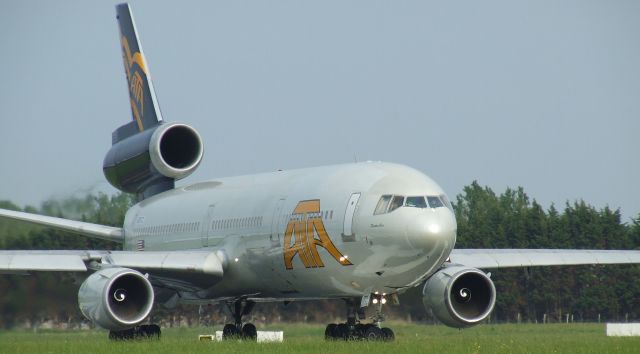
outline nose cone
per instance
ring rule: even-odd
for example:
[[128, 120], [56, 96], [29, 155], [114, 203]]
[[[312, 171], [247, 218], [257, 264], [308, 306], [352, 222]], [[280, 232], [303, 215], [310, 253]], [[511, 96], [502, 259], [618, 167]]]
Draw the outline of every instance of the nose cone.
[[456, 238], [457, 225], [454, 214], [448, 208], [438, 208], [436, 209], [428, 209], [413, 219], [407, 226], [407, 241], [413, 248], [423, 250], [428, 253], [446, 248], [451, 248], [455, 242]]

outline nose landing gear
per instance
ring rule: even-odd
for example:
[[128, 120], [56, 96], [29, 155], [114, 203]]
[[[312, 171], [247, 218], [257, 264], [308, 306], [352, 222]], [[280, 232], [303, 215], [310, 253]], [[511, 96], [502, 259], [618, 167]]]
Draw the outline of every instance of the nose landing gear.
[[359, 299], [344, 299], [347, 307], [347, 322], [338, 324], [333, 323], [328, 325], [325, 330], [325, 340], [358, 340], [381, 341], [393, 341], [395, 337], [394, 333], [390, 328], [384, 327], [381, 328], [381, 324], [384, 320], [384, 316], [382, 312], [382, 305], [387, 301], [381, 296], [374, 294], [372, 302], [376, 305], [376, 313], [372, 318], [372, 323], [364, 324], [358, 320], [365, 318], [365, 307], [359, 307]]

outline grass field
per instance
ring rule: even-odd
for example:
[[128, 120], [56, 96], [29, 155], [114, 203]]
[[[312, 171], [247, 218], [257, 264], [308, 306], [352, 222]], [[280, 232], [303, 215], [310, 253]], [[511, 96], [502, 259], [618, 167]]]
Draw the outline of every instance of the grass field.
[[10, 331], [0, 332], [0, 353], [275, 353], [365, 353], [567, 353], [640, 353], [640, 337], [632, 338], [606, 337], [604, 324], [560, 324], [482, 325], [464, 330], [458, 330], [440, 326], [399, 323], [385, 323], [396, 331], [396, 341], [391, 343], [375, 342], [324, 342], [324, 325], [286, 324], [273, 325], [259, 330], [284, 330], [285, 343], [215, 342], [198, 342], [197, 335], [215, 332], [210, 328], [186, 328], [164, 329], [161, 341], [113, 342], [107, 340], [107, 331], [74, 331], [48, 330], [35, 333], [31, 331]]

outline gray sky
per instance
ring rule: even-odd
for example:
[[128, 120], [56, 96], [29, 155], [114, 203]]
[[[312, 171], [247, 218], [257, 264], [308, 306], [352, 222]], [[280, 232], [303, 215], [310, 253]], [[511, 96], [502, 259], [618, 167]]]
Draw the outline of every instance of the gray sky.
[[[474, 180], [501, 193], [507, 186], [521, 186], [546, 207], [581, 198], [595, 206], [621, 208], [625, 220], [640, 213], [639, 163], [640, 99], [640, 1], [544, 1], [131, 1], [136, 22], [165, 120], [191, 123], [201, 134], [205, 143], [205, 159], [197, 172], [182, 183], [224, 176], [365, 160], [381, 160], [411, 165], [432, 177], [453, 197]], [[101, 173], [102, 160], [110, 145], [111, 130], [131, 119], [113, 1], [0, 1], [0, 160], [2, 164], [0, 197], [24, 205], [93, 188], [112, 190]]]

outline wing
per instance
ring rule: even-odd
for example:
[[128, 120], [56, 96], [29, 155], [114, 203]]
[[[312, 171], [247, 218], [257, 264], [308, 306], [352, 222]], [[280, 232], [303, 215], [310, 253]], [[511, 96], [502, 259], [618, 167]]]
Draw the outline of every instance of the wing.
[[527, 267], [536, 266], [573, 265], [600, 264], [621, 264], [640, 263], [640, 251], [636, 250], [588, 250], [566, 249], [454, 249], [450, 255], [450, 262], [456, 264], [461, 264], [472, 267], [489, 269], [490, 268]]
[[81, 234], [86, 236], [96, 238], [122, 243], [124, 238], [122, 229], [120, 228], [71, 220], [22, 212], [3, 209], [0, 209], [0, 217], [16, 220], [39, 225]]
[[143, 272], [148, 272], [159, 275], [180, 273], [184, 276], [190, 274], [207, 276], [212, 279], [221, 279], [223, 274], [223, 263], [216, 254], [208, 251], [176, 251], [150, 252], [116, 251], [48, 250], [46, 251], [0, 251], [0, 273], [25, 273], [35, 271], [49, 271], [82, 272], [91, 271], [109, 267], [121, 267], [134, 269]]
[[[42, 250], [16, 251], [2, 250], [0, 254], [0, 274], [22, 274], [41, 271], [60, 272], [81, 272], [94, 271], [111, 267], [119, 267], [133, 269], [152, 275], [152, 283], [173, 289], [194, 290], [205, 288], [221, 280], [223, 275], [223, 262], [216, 254], [209, 251], [190, 250], [153, 252], [117, 251], [50, 250]], [[120, 228], [22, 212], [0, 209], [0, 217], [12, 219], [68, 231], [91, 237], [122, 243], [124, 239], [124, 231]]]

